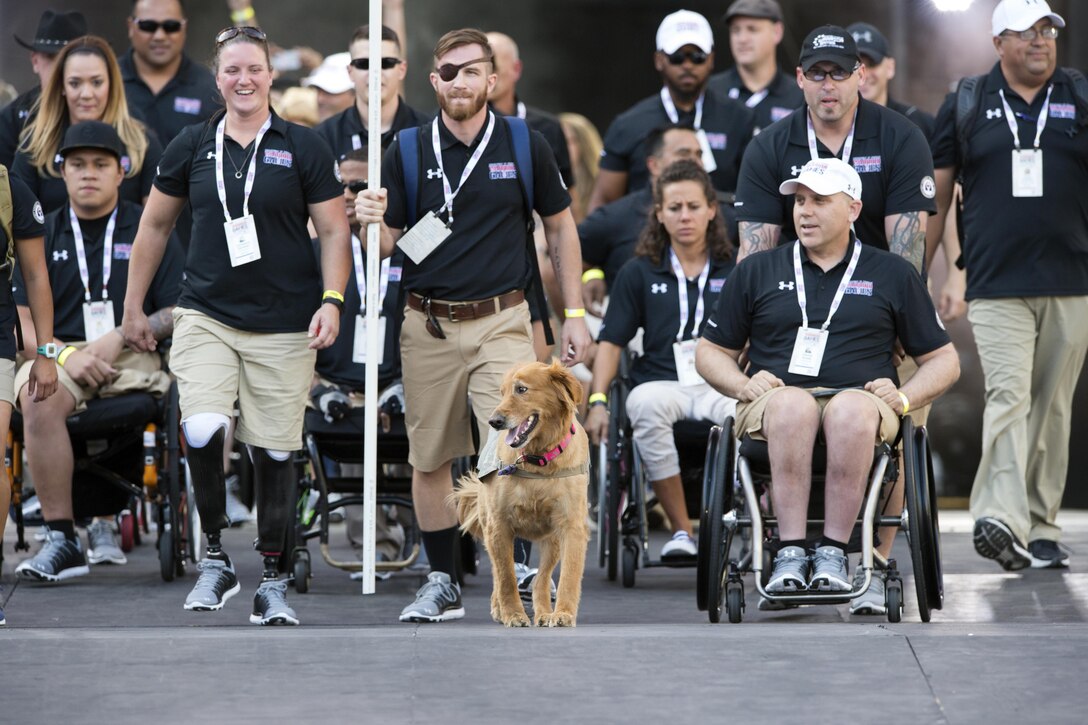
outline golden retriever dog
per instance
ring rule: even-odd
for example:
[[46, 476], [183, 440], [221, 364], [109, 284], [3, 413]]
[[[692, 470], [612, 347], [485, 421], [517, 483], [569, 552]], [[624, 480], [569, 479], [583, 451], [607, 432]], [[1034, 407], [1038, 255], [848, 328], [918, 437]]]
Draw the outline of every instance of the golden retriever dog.
[[[516, 366], [507, 373], [501, 387], [502, 399], [488, 423], [494, 429], [508, 432], [498, 440], [499, 470], [481, 478], [474, 473], [460, 478], [460, 487], [454, 494], [462, 529], [484, 542], [493, 566], [492, 619], [509, 627], [529, 627], [530, 621], [518, 593], [514, 565], [514, 538], [518, 537], [540, 543], [540, 566], [532, 590], [533, 622], [542, 627], [575, 627], [589, 535], [587, 523], [588, 439], [574, 412], [582, 396], [582, 385], [567, 368], [556, 361], [549, 365], [536, 362]], [[553, 571], [561, 559], [562, 563], [554, 611], [550, 591]]]

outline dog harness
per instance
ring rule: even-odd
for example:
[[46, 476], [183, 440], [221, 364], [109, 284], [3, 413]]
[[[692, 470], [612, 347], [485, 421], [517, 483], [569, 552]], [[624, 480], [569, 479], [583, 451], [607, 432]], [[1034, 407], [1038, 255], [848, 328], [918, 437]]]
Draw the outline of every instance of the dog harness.
[[555, 470], [546, 474], [518, 468], [518, 464], [523, 462], [543, 467], [563, 453], [570, 445], [573, 435], [577, 430], [572, 422], [569, 432], [557, 446], [541, 455], [525, 454], [518, 457], [513, 463], [502, 466], [498, 471], [499, 476], [516, 474], [523, 477], [532, 478], [553, 478], [566, 477], [588, 473], [589, 467], [588, 460], [581, 466]]

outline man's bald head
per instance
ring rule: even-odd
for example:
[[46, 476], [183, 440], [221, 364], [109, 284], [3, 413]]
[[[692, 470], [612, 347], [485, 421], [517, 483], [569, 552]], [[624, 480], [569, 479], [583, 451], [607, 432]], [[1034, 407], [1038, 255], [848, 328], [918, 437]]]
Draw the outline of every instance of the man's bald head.
[[493, 59], [497, 80], [494, 90], [488, 98], [494, 102], [504, 101], [508, 99], [512, 102], [516, 92], [516, 85], [522, 73], [522, 65], [517, 44], [510, 36], [500, 32], [488, 32], [487, 37], [493, 52]]

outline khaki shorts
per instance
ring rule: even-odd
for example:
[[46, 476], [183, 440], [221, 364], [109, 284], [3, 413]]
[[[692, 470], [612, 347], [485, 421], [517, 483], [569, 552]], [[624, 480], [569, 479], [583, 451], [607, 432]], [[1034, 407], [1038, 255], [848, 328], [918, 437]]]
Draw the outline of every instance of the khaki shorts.
[[405, 398], [405, 416], [410, 445], [409, 462], [416, 470], [434, 472], [449, 460], [474, 453], [470, 423], [470, 401], [477, 420], [481, 445], [487, 440], [487, 422], [500, 400], [500, 385], [505, 374], [514, 365], [535, 360], [528, 303], [522, 303], [482, 319], [459, 322], [440, 321], [446, 340], [433, 338], [425, 329], [425, 315], [406, 306], [401, 334], [401, 352]]
[[237, 400], [240, 413], [236, 434], [238, 441], [272, 450], [293, 451], [301, 448], [304, 412], [316, 359], [316, 351], [308, 348], [309, 340], [306, 332], [278, 333], [255, 333], [237, 330], [195, 310], [176, 307], [173, 312], [175, 326], [171, 356], [171, 368], [178, 380], [181, 410], [183, 419], [198, 413], [217, 413], [231, 418]]
[[[904, 358], [897, 370], [900, 381], [900, 387], [910, 380], [918, 370], [918, 366], [910, 356]], [[916, 410], [912, 408], [908, 414], [917, 428], [926, 425], [931, 408], [931, 404], [928, 404]]]
[[[158, 396], [164, 395], [170, 386], [170, 376], [162, 370], [161, 357], [157, 352], [137, 352], [124, 348], [112, 365], [119, 373], [114, 380], [101, 387], [85, 386], [76, 381], [62, 366], [57, 365], [58, 383], [73, 396], [75, 403], [74, 412], [80, 412], [86, 409], [88, 401], [98, 398], [108, 398], [134, 392], [148, 392]], [[20, 364], [14, 383], [16, 395], [28, 384], [33, 360], [26, 360]], [[67, 344], [80, 350], [86, 347], [89, 343], [82, 341]]]
[[[757, 440], [766, 440], [761, 433], [763, 417], [771, 396], [789, 388], [777, 387], [766, 392], [750, 403], [738, 403], [735, 425], [735, 435], [740, 438], [747, 434]], [[834, 396], [820, 396], [815, 398], [820, 410], [821, 418], [829, 401], [841, 394], [859, 394], [873, 401], [879, 411], [881, 420], [876, 442], [893, 441], [899, 429], [899, 419], [894, 410], [878, 397], [864, 390], [858, 389], [839, 393]], [[818, 392], [822, 389], [817, 388], [810, 392]]]
[[16, 364], [14, 360], [0, 359], [0, 401], [6, 402], [14, 406], [16, 397], [16, 390], [14, 384], [15, 372]]

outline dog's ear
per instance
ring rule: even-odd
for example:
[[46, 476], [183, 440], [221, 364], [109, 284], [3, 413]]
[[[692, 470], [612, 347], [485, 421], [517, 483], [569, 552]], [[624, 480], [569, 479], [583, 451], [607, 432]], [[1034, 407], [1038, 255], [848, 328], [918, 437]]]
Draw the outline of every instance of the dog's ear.
[[548, 370], [549, 374], [559, 387], [564, 390], [568, 399], [568, 404], [571, 410], [576, 410], [582, 399], [583, 395], [583, 387], [581, 383], [567, 367], [562, 364], [557, 360], [554, 360]]

